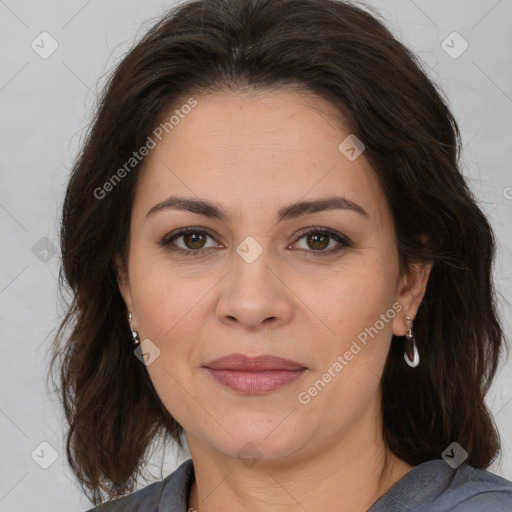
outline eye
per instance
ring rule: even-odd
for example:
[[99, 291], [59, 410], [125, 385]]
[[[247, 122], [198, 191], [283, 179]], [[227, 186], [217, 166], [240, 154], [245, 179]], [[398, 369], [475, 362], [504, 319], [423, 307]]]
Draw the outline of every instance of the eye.
[[[338, 233], [326, 228], [314, 227], [316, 228], [307, 228], [308, 230], [297, 235], [294, 243], [287, 247], [295, 248], [300, 241], [304, 239], [305, 247], [299, 247], [299, 249], [305, 251], [306, 255], [319, 256], [324, 256], [332, 254], [352, 245], [350, 240], [346, 237]], [[215, 240], [213, 235], [201, 228], [193, 227], [187, 227], [179, 230], [166, 236], [159, 244], [165, 247], [170, 251], [182, 254], [186, 256], [191, 255], [197, 256], [209, 252], [204, 250], [212, 247], [223, 248], [221, 244], [215, 242], [211, 245], [206, 245], [208, 238]]]
[[297, 235], [296, 241], [289, 247], [296, 246], [303, 238], [304, 240], [305, 247], [299, 248], [304, 250], [314, 256], [323, 256], [332, 254], [351, 246], [351, 241], [346, 237], [329, 229], [316, 227], [315, 228], [311, 228], [301, 234]]
[[[179, 231], [166, 236], [159, 244], [174, 252], [178, 252], [187, 255], [198, 255], [204, 253], [203, 249], [210, 247], [222, 247], [222, 245], [215, 243], [207, 247], [206, 242], [208, 237], [213, 239], [213, 236], [203, 229], [192, 227], [179, 230]], [[181, 245], [174, 242], [181, 239]]]

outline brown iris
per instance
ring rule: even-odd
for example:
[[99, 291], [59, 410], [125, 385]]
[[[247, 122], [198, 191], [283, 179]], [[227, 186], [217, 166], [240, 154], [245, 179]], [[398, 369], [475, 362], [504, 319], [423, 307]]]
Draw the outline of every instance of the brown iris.
[[206, 234], [202, 234], [195, 232], [189, 232], [191, 233], [186, 233], [182, 234], [185, 245], [190, 249], [200, 249], [203, 247], [206, 240]]
[[314, 233], [316, 234], [308, 234], [307, 239], [308, 246], [312, 248], [312, 249], [323, 250], [328, 246], [329, 242], [329, 235], [324, 234], [320, 234]]

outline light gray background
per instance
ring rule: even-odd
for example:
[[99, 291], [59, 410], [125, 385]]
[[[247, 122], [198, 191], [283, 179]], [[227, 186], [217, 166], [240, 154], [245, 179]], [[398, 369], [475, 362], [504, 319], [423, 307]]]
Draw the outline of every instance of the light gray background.
[[[65, 2], [46, 0], [0, 0], [0, 130], [1, 150], [0, 227], [1, 245], [0, 288], [1, 376], [0, 425], [1, 432], [0, 511], [81, 511], [91, 506], [76, 485], [66, 464], [64, 446], [64, 421], [55, 397], [47, 397], [45, 383], [52, 330], [57, 326], [59, 315], [56, 281], [60, 257], [43, 238], [58, 246], [57, 231], [65, 183], [99, 88], [104, 83], [105, 75], [131, 45], [172, 2], [149, 0], [72, 0]], [[512, 287], [512, 237], [509, 225], [512, 218], [512, 190], [510, 124], [512, 111], [511, 0], [451, 1], [373, 0], [366, 2], [383, 13], [394, 33], [422, 59], [432, 78], [443, 88], [464, 136], [464, 171], [495, 229], [499, 245], [495, 277], [498, 290], [503, 296], [502, 309], [506, 333], [510, 332]], [[488, 398], [503, 440], [503, 457], [489, 469], [512, 480], [512, 360], [502, 367]], [[442, 42], [455, 30], [468, 42], [469, 48], [456, 60], [443, 51]], [[50, 33], [60, 46], [45, 60], [30, 47], [44, 30]], [[164, 475], [172, 470], [183, 460], [170, 450], [165, 458]], [[42, 462], [50, 460], [51, 449], [39, 444], [45, 441], [58, 453], [58, 459], [45, 470], [30, 457]], [[453, 38], [446, 40], [453, 53], [461, 49], [462, 42]], [[159, 479], [158, 456], [151, 472]]]

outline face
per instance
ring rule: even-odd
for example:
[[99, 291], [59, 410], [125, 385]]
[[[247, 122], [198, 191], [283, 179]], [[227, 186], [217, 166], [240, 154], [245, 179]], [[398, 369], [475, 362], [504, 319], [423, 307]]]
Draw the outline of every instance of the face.
[[[254, 93], [222, 93], [195, 96], [198, 104], [169, 131], [148, 155], [138, 184], [132, 214], [129, 256], [120, 288], [141, 340], [157, 356], [146, 368], [163, 405], [184, 428], [189, 443], [203, 444], [216, 452], [235, 457], [250, 443], [261, 457], [290, 459], [314, 453], [340, 442], [356, 429], [378, 428], [380, 379], [393, 334], [405, 335], [404, 314], [414, 317], [426, 283], [424, 271], [400, 276], [393, 221], [384, 193], [363, 153], [355, 159], [352, 151], [338, 148], [350, 133], [335, 117], [330, 105], [311, 93], [283, 90]], [[214, 370], [212, 360], [234, 354], [282, 357], [297, 364], [290, 367], [263, 357], [263, 366], [249, 370], [236, 361]], [[197, 203], [172, 202], [177, 197]]]

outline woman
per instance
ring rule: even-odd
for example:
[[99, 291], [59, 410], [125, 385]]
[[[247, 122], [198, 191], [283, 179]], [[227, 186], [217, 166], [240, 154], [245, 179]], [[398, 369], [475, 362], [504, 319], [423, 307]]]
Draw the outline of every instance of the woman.
[[[458, 168], [459, 131], [450, 111], [411, 53], [374, 17], [351, 4], [333, 0], [196, 0], [169, 11], [123, 59], [109, 80], [90, 131], [71, 175], [63, 210], [62, 238], [63, 276], [74, 298], [56, 341], [53, 361], [61, 366], [61, 392], [69, 427], [67, 449], [69, 464], [95, 504], [110, 502], [91, 510], [286, 511], [290, 510], [405, 511], [512, 510], [512, 483], [485, 470], [499, 453], [499, 436], [483, 400], [495, 374], [503, 341], [491, 278], [494, 249], [493, 233]], [[132, 493], [152, 440], [172, 438], [181, 448], [184, 434], [191, 456], [172, 475]]]

